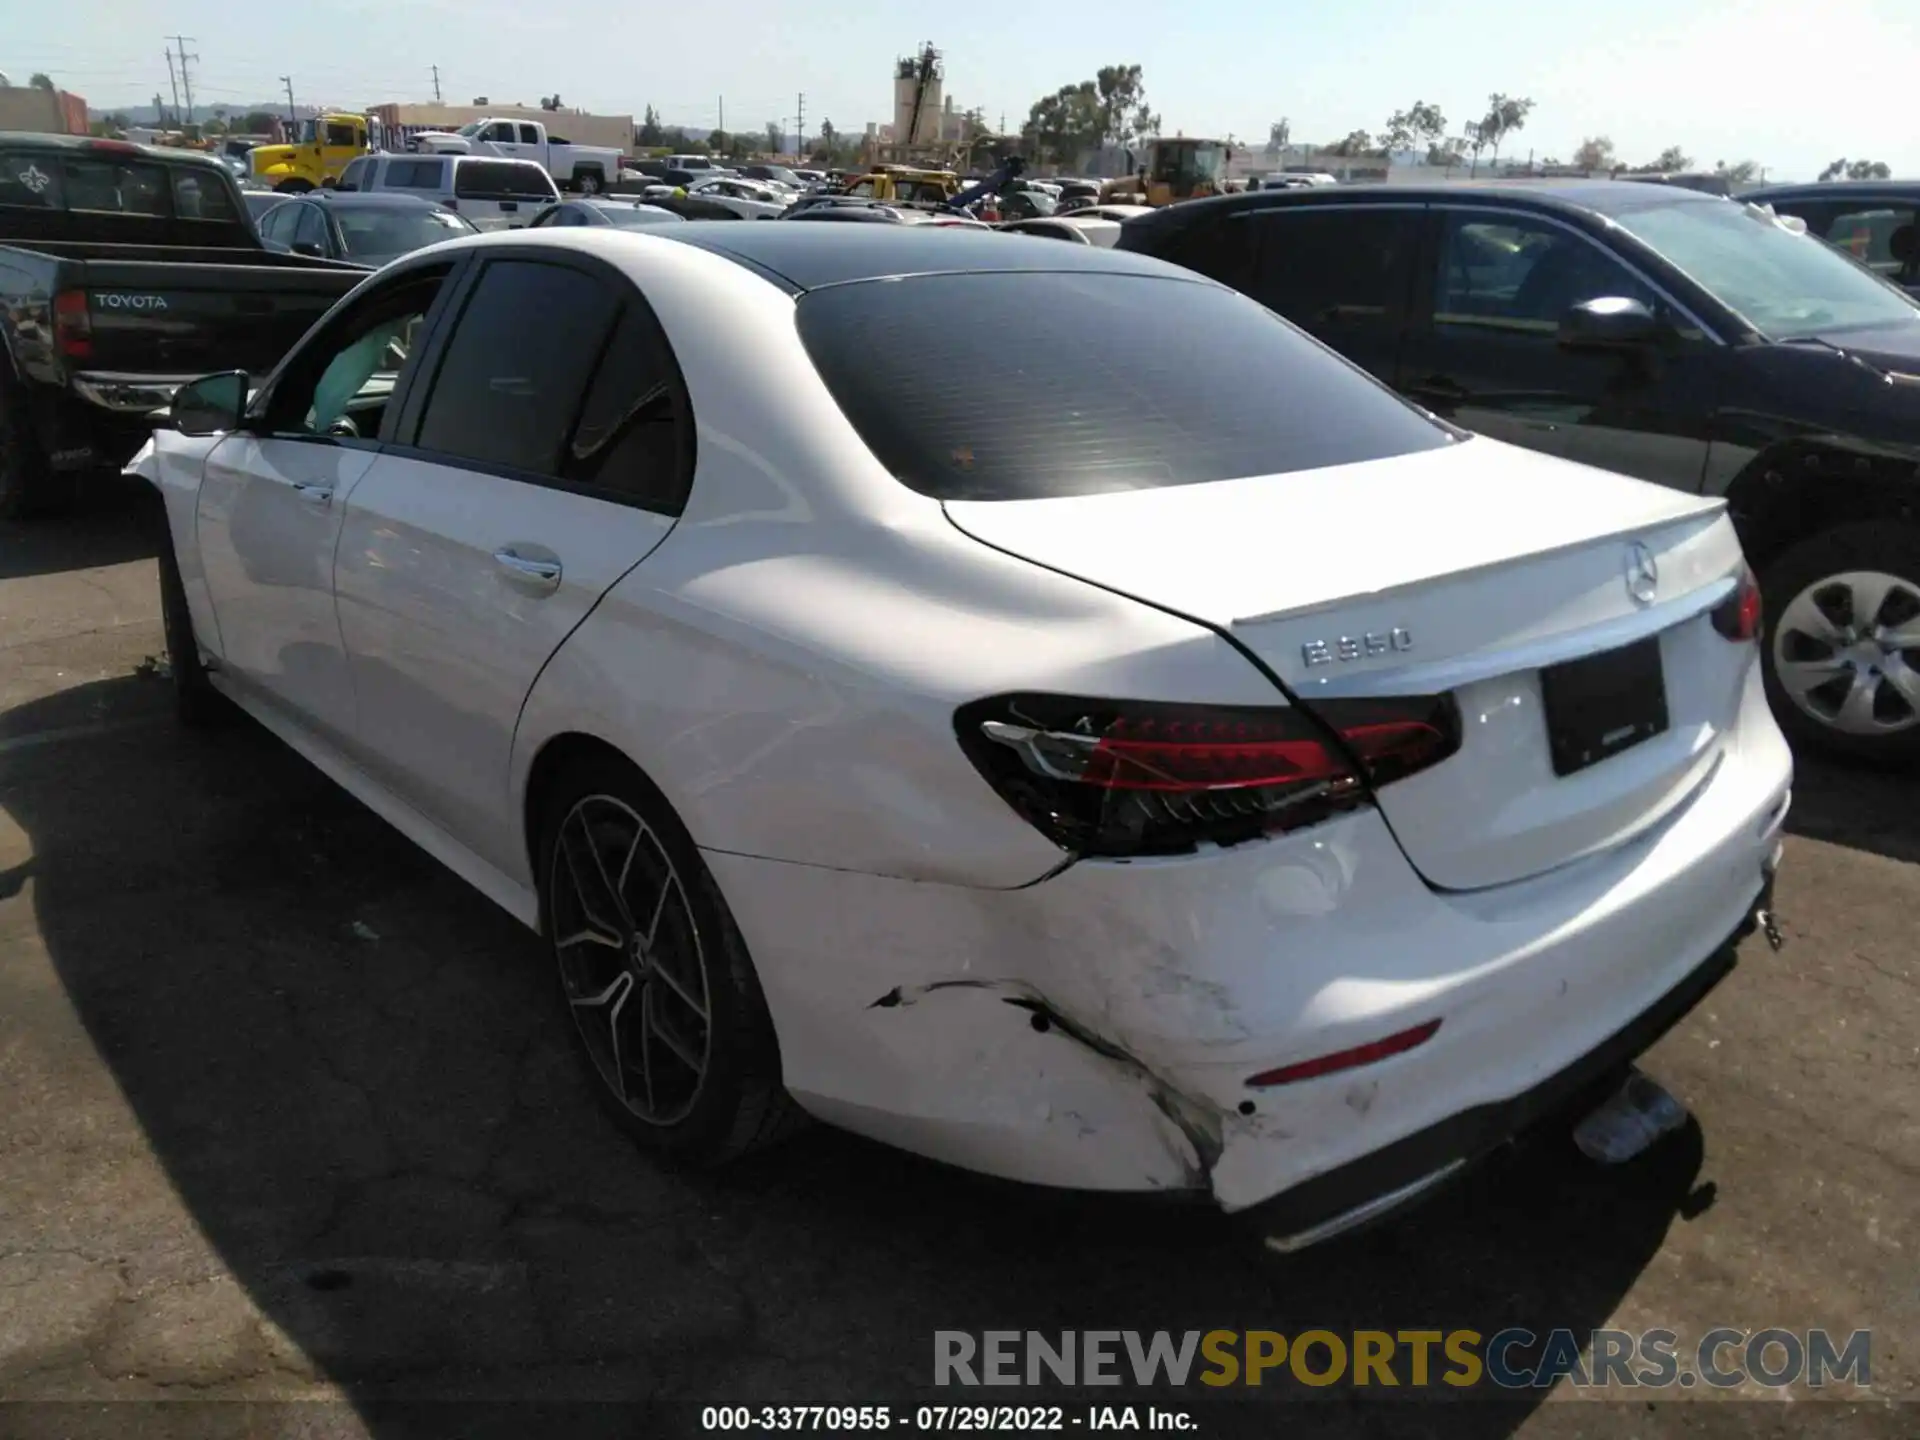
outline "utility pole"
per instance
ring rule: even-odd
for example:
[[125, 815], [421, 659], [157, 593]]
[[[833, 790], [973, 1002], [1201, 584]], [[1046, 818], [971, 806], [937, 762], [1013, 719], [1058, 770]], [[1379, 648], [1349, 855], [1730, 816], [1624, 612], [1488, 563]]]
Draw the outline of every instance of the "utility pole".
[[722, 94], [718, 99], [718, 116], [716, 129], [724, 133], [725, 129], [724, 120], [724, 97]]
[[432, 71], [435, 100], [436, 105], [442, 102], [442, 97], [439, 73], [437, 65], [431, 67]]
[[805, 99], [804, 92], [800, 92], [797, 96], [797, 102], [795, 122], [796, 136], [796, 150], [801, 152], [805, 151], [807, 134], [805, 119]]
[[166, 57], [169, 72], [170, 84], [172, 91], [174, 112], [177, 117], [180, 105], [180, 97], [177, 73], [174, 66], [173, 50], [169, 49], [164, 52]]
[[293, 88], [290, 76], [279, 77], [285, 87], [287, 97], [289, 122], [297, 131], [298, 121]]
[[179, 61], [180, 85], [185, 97], [187, 123], [192, 124], [194, 120], [194, 107], [189, 66], [189, 61], [197, 61], [200, 57], [196, 54], [189, 56], [184, 47], [186, 42], [195, 38], [176, 35], [172, 38], [175, 43]]

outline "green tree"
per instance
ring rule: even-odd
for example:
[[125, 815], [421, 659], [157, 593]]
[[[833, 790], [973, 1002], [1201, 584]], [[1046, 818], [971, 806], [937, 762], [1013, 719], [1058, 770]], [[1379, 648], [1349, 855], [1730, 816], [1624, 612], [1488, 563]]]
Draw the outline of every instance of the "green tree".
[[1888, 164], [1884, 162], [1861, 160], [1850, 163], [1846, 169], [1846, 178], [1855, 180], [1890, 179], [1892, 172]]
[[1572, 163], [1574, 167], [1588, 171], [1611, 171], [1616, 163], [1613, 142], [1606, 135], [1585, 138], [1574, 154]]
[[1290, 144], [1290, 122], [1284, 119], [1270, 125], [1269, 137], [1265, 150], [1268, 159], [1277, 159], [1282, 156]]
[[270, 132], [274, 121], [274, 116], [269, 112], [255, 110], [246, 113], [242, 121], [246, 134], [261, 134]]
[[1105, 65], [1097, 71], [1093, 83], [1097, 99], [1098, 131], [1095, 144], [1125, 145], [1137, 138], [1157, 132], [1161, 118], [1150, 110], [1145, 99], [1141, 64]]
[[1381, 146], [1390, 152], [1399, 152], [1418, 148], [1430, 150], [1446, 135], [1447, 121], [1439, 106], [1417, 99], [1408, 109], [1394, 112], [1388, 119], [1380, 137]]
[[1326, 153], [1345, 158], [1356, 158], [1372, 154], [1375, 149], [1374, 140], [1371, 134], [1364, 130], [1354, 130], [1341, 140], [1322, 147]]
[[657, 147], [663, 144], [663, 131], [657, 111], [650, 104], [645, 107], [643, 122], [636, 132], [636, 143], [643, 147]]
[[1023, 140], [1039, 159], [1068, 160], [1099, 144], [1104, 132], [1098, 92], [1093, 80], [1064, 86], [1033, 104], [1022, 130]]
[[51, 92], [57, 88], [50, 77], [43, 72], [36, 72], [30, 76], [29, 87]]
[[1751, 183], [1757, 176], [1760, 168], [1757, 161], [1747, 159], [1730, 165], [1723, 160], [1716, 162], [1715, 173], [1733, 184], [1740, 185]]
[[1476, 159], [1480, 149], [1491, 149], [1493, 161], [1497, 164], [1502, 144], [1512, 134], [1522, 130], [1535, 104], [1532, 99], [1511, 97], [1501, 93], [1495, 93], [1489, 96], [1488, 110], [1472, 129], [1477, 140]]
[[724, 157], [728, 154], [732, 141], [732, 136], [727, 132], [717, 129], [709, 132], [706, 138], [706, 144], [710, 153], [717, 156]]

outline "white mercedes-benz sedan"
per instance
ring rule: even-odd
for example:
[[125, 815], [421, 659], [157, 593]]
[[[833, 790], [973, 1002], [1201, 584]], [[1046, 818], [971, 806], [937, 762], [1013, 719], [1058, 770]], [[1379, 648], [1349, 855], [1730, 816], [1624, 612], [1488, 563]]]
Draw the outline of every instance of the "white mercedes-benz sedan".
[[1758, 595], [1722, 504], [1501, 445], [1440, 424], [1252, 301], [1182, 269], [1094, 246], [1027, 246], [957, 229], [690, 224], [646, 232], [562, 229], [473, 237], [404, 256], [353, 291], [253, 394], [239, 373], [194, 381], [133, 467], [160, 488], [169, 524], [160, 566], [170, 660], [186, 717], [244, 710], [539, 935], [597, 1093], [638, 1141], [709, 1163], [749, 1150], [801, 1113], [958, 1165], [1030, 1182], [1095, 1190], [1192, 1190], [1261, 1214], [1290, 1246], [1383, 1212], [1619, 1076], [1733, 965], [1734, 942], [1764, 920], [1792, 773], [1757, 668]]

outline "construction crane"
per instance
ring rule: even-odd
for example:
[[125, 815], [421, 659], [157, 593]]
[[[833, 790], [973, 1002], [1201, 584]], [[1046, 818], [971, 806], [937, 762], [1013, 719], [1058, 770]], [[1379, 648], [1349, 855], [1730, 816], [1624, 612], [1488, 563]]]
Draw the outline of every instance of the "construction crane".
[[940, 53], [930, 42], [926, 42], [921, 48], [916, 58], [903, 59], [901, 63], [901, 78], [914, 78], [915, 86], [906, 134], [895, 139], [907, 151], [918, 145], [921, 119], [929, 86], [939, 75]]

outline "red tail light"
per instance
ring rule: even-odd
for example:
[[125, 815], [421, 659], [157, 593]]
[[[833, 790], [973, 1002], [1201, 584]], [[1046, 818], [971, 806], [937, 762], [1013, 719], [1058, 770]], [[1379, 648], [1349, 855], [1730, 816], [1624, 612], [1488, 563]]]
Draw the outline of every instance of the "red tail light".
[[1300, 828], [1370, 802], [1372, 788], [1436, 764], [1459, 748], [1458, 712], [1450, 696], [1318, 702], [1312, 714], [1290, 707], [1218, 707], [1021, 694], [974, 702], [956, 713], [956, 733], [965, 752], [1004, 800], [1063, 849], [1084, 855], [1125, 856], [1189, 852], [1202, 843], [1231, 844]]
[[1757, 640], [1763, 626], [1763, 605], [1760, 587], [1750, 568], [1743, 567], [1735, 594], [1712, 611], [1711, 618], [1715, 630], [1729, 641], [1744, 642]]
[[1308, 1080], [1374, 1063], [1398, 1054], [1405, 1053], [1427, 1042], [1440, 1029], [1441, 1021], [1436, 1019], [1376, 1041], [1256, 1074], [1245, 1082], [1251, 1088], [1268, 1088]]
[[91, 324], [87, 296], [84, 290], [67, 290], [56, 294], [53, 309], [55, 343], [61, 354], [70, 359], [85, 360], [91, 358]]

